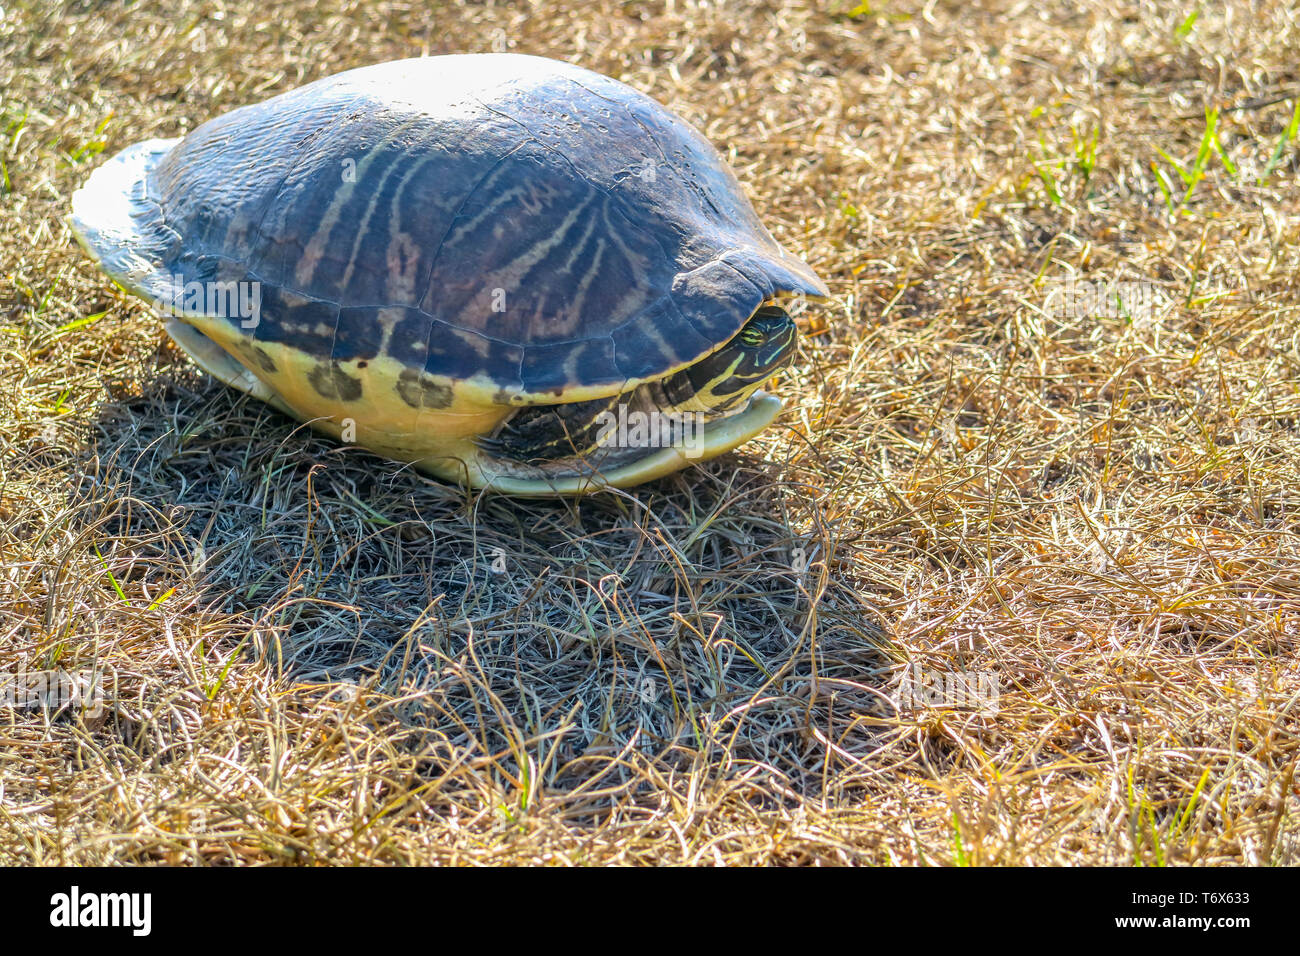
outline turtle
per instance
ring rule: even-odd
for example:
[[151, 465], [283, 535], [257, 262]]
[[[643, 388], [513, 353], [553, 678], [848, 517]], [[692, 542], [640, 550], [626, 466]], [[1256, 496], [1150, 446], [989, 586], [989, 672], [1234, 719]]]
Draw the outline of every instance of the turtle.
[[763, 226], [726, 161], [700, 133], [657, 101], [617, 80], [567, 62], [520, 54], [451, 54], [385, 62], [342, 72], [216, 117], [179, 139], [151, 139], [126, 148], [94, 171], [72, 198], [71, 225], [77, 240], [113, 281], [156, 306], [173, 341], [210, 375], [336, 438], [448, 481], [523, 496], [575, 495], [636, 485], [733, 449], [770, 424], [783, 406], [759, 387], [791, 362], [798, 341], [792, 302], [824, 301], [830, 292], [810, 266], [784, 249]]

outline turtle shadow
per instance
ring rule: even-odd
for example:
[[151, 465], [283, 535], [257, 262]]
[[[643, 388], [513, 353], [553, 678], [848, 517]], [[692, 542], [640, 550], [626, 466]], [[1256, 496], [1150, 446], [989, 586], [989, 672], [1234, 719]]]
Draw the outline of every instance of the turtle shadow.
[[773, 467], [753, 456], [735, 453], [629, 492], [553, 501], [466, 493], [405, 467], [333, 442], [266, 406], [185, 369], [162, 370], [137, 393], [117, 397], [102, 406], [78, 484], [97, 500], [100, 535], [112, 542], [112, 560], [146, 566], [157, 590], [174, 586], [196, 614], [238, 620], [259, 639], [240, 646], [247, 657], [276, 646], [275, 665], [290, 682], [359, 685], [400, 698], [392, 717], [405, 725], [473, 727], [484, 753], [502, 752], [521, 732], [557, 740], [551, 782], [561, 790], [586, 777], [584, 754], [632, 749], [645, 760], [688, 765], [700, 756], [763, 765], [795, 791], [823, 790], [827, 755], [791, 727], [821, 723], [822, 740], [837, 740], [838, 753], [866, 756], [879, 744], [869, 721], [892, 712], [882, 687], [895, 666], [884, 629], [849, 573], [814, 499], [773, 476]]

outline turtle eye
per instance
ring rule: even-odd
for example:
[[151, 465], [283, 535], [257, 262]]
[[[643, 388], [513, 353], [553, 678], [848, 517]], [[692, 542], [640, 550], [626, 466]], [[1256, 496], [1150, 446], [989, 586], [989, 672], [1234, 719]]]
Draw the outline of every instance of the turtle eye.
[[755, 347], [762, 345], [766, 338], [765, 334], [757, 329], [747, 328], [740, 333], [741, 342], [746, 346]]

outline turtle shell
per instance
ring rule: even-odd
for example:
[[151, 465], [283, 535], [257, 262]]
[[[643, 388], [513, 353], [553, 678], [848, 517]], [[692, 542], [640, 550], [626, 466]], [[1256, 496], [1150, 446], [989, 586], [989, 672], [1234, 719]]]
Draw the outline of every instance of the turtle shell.
[[74, 226], [82, 241], [110, 273], [138, 293], [177, 309], [191, 283], [258, 283], [261, 304], [256, 326], [240, 337], [294, 351], [315, 361], [336, 392], [348, 387], [343, 369], [379, 357], [398, 363], [408, 390], [468, 382], [497, 405], [568, 401], [613, 394], [691, 364], [726, 343], [764, 301], [782, 293], [827, 294], [810, 267], [785, 252], [762, 226], [734, 176], [713, 147], [684, 121], [623, 83], [563, 62], [523, 55], [485, 54], [408, 59], [348, 71], [216, 118], [181, 140], [146, 142], [125, 152], [74, 199]]

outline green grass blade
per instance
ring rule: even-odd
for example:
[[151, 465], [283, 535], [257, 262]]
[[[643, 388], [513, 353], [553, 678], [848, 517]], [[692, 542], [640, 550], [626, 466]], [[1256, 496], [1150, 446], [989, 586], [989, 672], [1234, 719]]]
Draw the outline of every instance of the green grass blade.
[[1263, 185], [1278, 165], [1285, 154], [1288, 144], [1295, 139], [1300, 129], [1300, 97], [1297, 97], [1291, 120], [1279, 140], [1269, 161], [1259, 179], [1258, 184]]
[[97, 545], [91, 545], [97, 557], [113, 588], [121, 600], [128, 605], [130, 604], [122, 588], [109, 568]]

